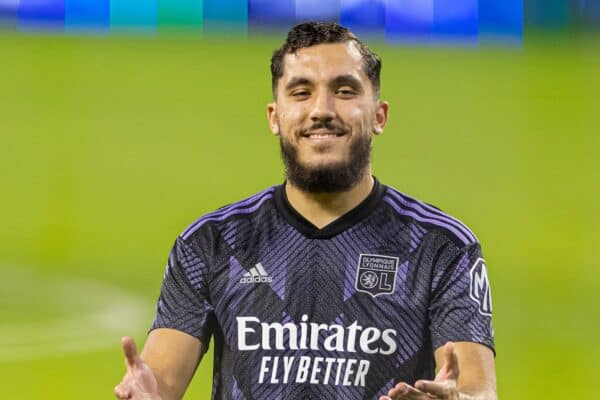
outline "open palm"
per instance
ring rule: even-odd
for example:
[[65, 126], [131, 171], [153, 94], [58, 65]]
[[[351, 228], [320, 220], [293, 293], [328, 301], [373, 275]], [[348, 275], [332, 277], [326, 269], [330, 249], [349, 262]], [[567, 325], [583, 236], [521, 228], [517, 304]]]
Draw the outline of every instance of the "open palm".
[[382, 396], [379, 400], [429, 400], [433, 399], [454, 400], [459, 400], [459, 394], [457, 388], [457, 382], [459, 374], [458, 363], [453, 344], [449, 342], [444, 347], [444, 362], [433, 381], [425, 380], [420, 380], [416, 382], [414, 387], [404, 382], [399, 383], [389, 391], [387, 396]]
[[160, 400], [158, 389], [157, 381], [151, 369], [140, 357], [137, 352], [137, 348], [133, 339], [125, 336], [122, 340], [122, 345], [125, 355], [125, 362], [127, 371], [120, 384], [116, 387], [114, 392], [118, 399], [141, 400]]

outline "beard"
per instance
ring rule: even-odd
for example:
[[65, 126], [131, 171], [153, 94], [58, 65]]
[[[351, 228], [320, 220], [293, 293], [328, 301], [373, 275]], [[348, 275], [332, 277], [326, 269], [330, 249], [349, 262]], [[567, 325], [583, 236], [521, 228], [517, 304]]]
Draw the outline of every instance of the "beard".
[[359, 135], [350, 143], [349, 156], [347, 160], [327, 164], [311, 166], [305, 165], [299, 160], [297, 147], [288, 140], [280, 136], [280, 149], [285, 168], [285, 174], [288, 181], [301, 190], [308, 193], [331, 193], [348, 191], [361, 181], [368, 169], [370, 163], [371, 145], [371, 137], [367, 135]]

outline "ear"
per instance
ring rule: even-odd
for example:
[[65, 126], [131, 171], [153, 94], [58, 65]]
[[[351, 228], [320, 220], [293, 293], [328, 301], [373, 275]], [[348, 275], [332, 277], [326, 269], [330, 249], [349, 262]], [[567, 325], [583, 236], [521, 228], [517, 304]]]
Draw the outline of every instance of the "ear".
[[276, 102], [272, 102], [267, 105], [267, 115], [271, 131], [272, 131], [273, 135], [278, 136], [279, 136], [280, 132], [279, 129], [279, 125], [276, 113]]
[[387, 101], [378, 100], [377, 108], [375, 112], [374, 130], [374, 134], [378, 135], [382, 133], [387, 122], [388, 117], [389, 105]]

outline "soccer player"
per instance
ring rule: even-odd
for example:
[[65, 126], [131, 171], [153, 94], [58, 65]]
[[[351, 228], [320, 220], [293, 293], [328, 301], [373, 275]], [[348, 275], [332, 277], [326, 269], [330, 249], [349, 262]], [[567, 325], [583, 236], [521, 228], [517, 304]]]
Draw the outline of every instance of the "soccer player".
[[382, 183], [372, 176], [370, 162], [372, 136], [382, 133], [388, 116], [388, 104], [379, 99], [381, 60], [353, 34], [335, 23], [303, 23], [291, 29], [283, 46], [272, 55], [271, 66], [274, 101], [266, 107], [270, 129], [279, 138], [287, 181], [201, 217], [178, 236], [169, 257], [156, 312], [156, 317], [140, 356], [131, 337], [122, 338], [128, 372], [114, 391], [119, 399], [181, 399], [212, 337], [214, 349], [213, 399], [381, 399], [496, 399], [496, 393], [490, 289], [479, 241], [463, 223], [435, 208]]

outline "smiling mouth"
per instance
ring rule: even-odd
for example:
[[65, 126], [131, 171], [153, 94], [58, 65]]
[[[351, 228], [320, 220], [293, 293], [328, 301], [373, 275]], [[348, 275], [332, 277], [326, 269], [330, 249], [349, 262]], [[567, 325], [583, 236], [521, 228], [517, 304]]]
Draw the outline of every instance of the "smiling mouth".
[[345, 131], [341, 131], [337, 130], [336, 131], [326, 130], [312, 130], [314, 131], [309, 131], [301, 134], [301, 137], [312, 139], [324, 139], [340, 137], [345, 135], [346, 133]]

